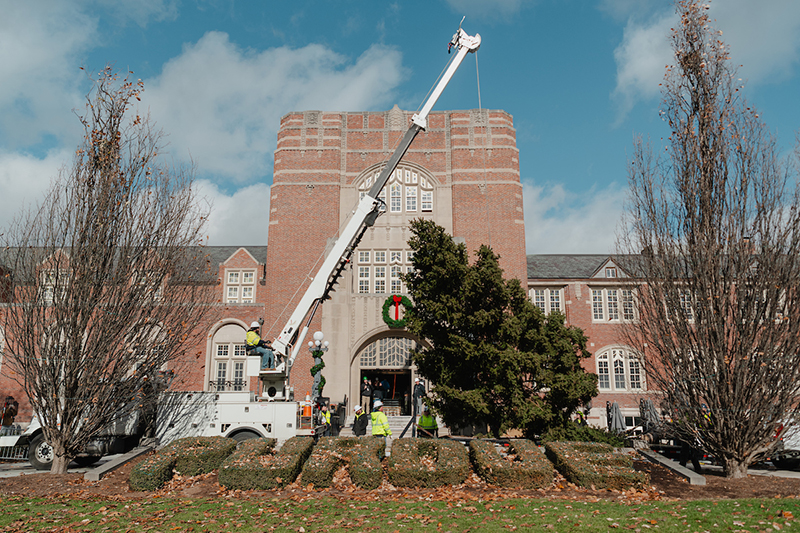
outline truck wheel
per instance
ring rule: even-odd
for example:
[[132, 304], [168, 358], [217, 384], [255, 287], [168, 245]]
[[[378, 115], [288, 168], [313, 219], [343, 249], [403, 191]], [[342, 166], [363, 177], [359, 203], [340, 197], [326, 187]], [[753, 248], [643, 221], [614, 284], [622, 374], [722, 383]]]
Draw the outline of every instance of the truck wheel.
[[95, 464], [100, 460], [102, 456], [98, 455], [88, 455], [86, 456], [80, 456], [75, 458], [74, 461], [78, 466], [83, 467], [89, 466]]
[[261, 438], [260, 434], [250, 431], [243, 431], [233, 435], [232, 438], [238, 443], [248, 440], [252, 439]]
[[38, 470], [50, 470], [54, 457], [53, 448], [45, 439], [44, 435], [41, 433], [34, 437], [29, 446], [28, 459], [32, 466]]

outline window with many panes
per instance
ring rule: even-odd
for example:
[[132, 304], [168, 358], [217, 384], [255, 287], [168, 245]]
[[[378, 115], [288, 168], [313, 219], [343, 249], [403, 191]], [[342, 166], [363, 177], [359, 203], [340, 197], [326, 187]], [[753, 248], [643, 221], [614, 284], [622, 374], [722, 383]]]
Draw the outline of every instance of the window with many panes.
[[359, 360], [361, 368], [378, 367], [409, 367], [411, 364], [411, 351], [416, 347], [416, 343], [412, 340], [407, 338], [391, 337], [386, 337], [378, 340], [367, 346], [359, 355]]
[[214, 335], [211, 354], [212, 362], [210, 366], [211, 370], [209, 389], [216, 391], [244, 391], [248, 389], [246, 377], [246, 360], [247, 362], [245, 339], [246, 330], [237, 324], [228, 324], [219, 329]]
[[[398, 294], [406, 291], [400, 276], [412, 269], [410, 264], [413, 258], [413, 253], [401, 250], [364, 250], [357, 253], [358, 263], [356, 272], [357, 278], [356, 291], [361, 294]], [[402, 261], [405, 255], [406, 261]]]
[[225, 278], [225, 299], [226, 303], [255, 303], [255, 276], [256, 270], [251, 270], [227, 270]]
[[535, 305], [541, 309], [546, 314], [556, 311], [564, 312], [563, 301], [563, 288], [535, 288], [529, 289], [529, 296]]
[[636, 354], [621, 348], [613, 348], [596, 355], [596, 362], [599, 391], [637, 391], [644, 390], [644, 376], [641, 359]]
[[592, 315], [593, 321], [604, 321], [611, 322], [630, 321], [636, 318], [634, 293], [632, 289], [612, 287], [613, 288], [598, 288], [592, 289], [591, 294]]
[[[424, 213], [433, 211], [434, 189], [433, 184], [426, 178], [415, 170], [403, 168], [397, 168], [390, 176], [386, 185], [379, 195], [380, 199], [387, 203], [389, 213]], [[376, 172], [375, 174], [367, 177], [359, 187], [360, 199], [367, 193], [381, 172]], [[386, 198], [388, 189], [388, 203]]]
[[54, 300], [64, 296], [69, 278], [69, 271], [65, 269], [42, 270], [39, 275], [40, 279], [39, 288], [39, 297], [42, 304], [49, 305], [53, 304]]

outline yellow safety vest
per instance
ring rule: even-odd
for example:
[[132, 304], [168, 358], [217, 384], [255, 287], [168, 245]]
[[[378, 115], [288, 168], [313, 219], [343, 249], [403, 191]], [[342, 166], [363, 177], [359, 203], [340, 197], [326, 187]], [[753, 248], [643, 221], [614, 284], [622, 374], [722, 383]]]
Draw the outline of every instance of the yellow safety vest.
[[372, 435], [383, 436], [390, 436], [392, 433], [389, 424], [387, 416], [383, 412], [379, 411], [374, 411], [370, 414], [372, 422]]
[[431, 432], [438, 429], [438, 425], [434, 416], [422, 414], [419, 418], [418, 423], [419, 427], [428, 431]]
[[252, 330], [248, 330], [246, 334], [246, 345], [254, 347], [258, 345], [261, 340], [259, 334]]

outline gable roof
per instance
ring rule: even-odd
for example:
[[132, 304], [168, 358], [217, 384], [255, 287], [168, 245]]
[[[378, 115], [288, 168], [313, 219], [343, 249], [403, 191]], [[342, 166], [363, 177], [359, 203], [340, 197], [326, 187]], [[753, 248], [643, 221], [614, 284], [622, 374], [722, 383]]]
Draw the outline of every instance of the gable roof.
[[529, 280], [542, 279], [590, 279], [596, 277], [603, 267], [610, 263], [624, 270], [636, 270], [638, 255], [623, 256], [604, 254], [538, 254], [534, 255], [527, 255], [527, 276]]

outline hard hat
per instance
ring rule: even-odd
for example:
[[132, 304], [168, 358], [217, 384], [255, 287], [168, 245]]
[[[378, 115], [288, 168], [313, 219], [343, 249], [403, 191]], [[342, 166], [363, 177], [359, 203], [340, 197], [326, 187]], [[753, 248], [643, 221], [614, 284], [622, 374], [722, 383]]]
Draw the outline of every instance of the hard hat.
[[253, 328], [260, 328], [260, 325], [258, 321], [254, 321], [252, 322], [251, 322], [250, 326], [251, 330]]
[[368, 379], [365, 375], [363, 378], [364, 381], [368, 381]]
[[383, 406], [383, 402], [380, 400], [375, 400], [374, 404], [373, 405], [374, 408], [377, 409]]
[[357, 412], [361, 410], [363, 408], [359, 405], [355, 405], [354, 407], [354, 411]]
[[415, 382], [419, 383], [418, 382], [420, 381], [419, 378], [415, 378]]
[[429, 407], [425, 404], [423, 404], [422, 409], [423, 412], [425, 412], [429, 411]]

